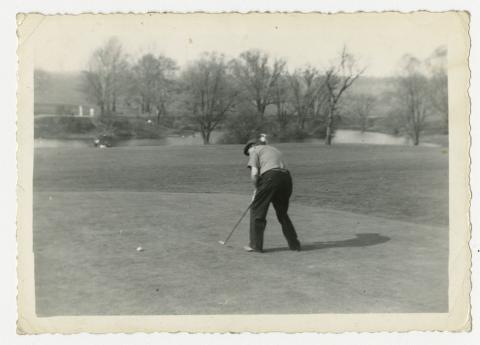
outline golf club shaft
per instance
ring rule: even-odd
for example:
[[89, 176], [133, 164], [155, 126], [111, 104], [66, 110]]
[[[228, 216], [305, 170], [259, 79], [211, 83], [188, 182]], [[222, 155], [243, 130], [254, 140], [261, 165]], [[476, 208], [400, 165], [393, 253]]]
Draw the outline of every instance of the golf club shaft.
[[226, 244], [227, 242], [230, 238], [238, 226], [249, 210], [252, 204], [251, 202], [249, 205], [242, 215], [233, 228], [223, 243]]

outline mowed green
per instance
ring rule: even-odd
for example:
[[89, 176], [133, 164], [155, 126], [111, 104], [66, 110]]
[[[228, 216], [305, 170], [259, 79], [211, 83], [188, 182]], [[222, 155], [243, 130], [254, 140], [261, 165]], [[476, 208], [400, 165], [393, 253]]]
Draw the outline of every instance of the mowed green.
[[248, 242], [248, 218], [243, 221], [226, 247], [217, 243], [225, 238], [248, 204], [252, 190], [240, 145], [133, 147], [105, 149], [36, 149], [34, 167], [34, 241], [37, 315], [63, 315], [287, 313], [427, 312], [448, 311], [448, 153], [442, 148], [367, 146], [340, 145], [329, 147], [311, 144], [284, 144], [278, 146], [285, 154], [295, 182], [290, 213], [304, 248], [302, 252], [289, 252], [272, 209], [269, 215], [264, 254], [244, 253], [240, 248]]

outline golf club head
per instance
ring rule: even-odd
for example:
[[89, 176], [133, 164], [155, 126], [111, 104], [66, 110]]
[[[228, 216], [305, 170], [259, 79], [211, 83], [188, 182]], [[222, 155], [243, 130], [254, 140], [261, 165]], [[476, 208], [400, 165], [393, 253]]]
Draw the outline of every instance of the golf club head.
[[218, 241], [219, 244], [224, 245], [225, 245], [225, 241], [220, 241], [222, 240]]

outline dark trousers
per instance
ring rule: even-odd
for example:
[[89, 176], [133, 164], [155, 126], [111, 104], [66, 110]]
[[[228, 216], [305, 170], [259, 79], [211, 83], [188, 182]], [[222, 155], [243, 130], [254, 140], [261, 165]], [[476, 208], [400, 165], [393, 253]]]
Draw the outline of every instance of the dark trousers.
[[295, 229], [287, 213], [289, 205], [289, 199], [292, 193], [292, 179], [290, 173], [285, 170], [269, 170], [260, 176], [258, 183], [256, 194], [251, 207], [250, 214], [251, 218], [250, 223], [250, 247], [256, 250], [263, 251], [263, 245], [264, 231], [267, 223], [266, 218], [270, 203], [274, 203], [273, 204], [278, 220], [281, 224], [283, 233], [288, 243], [289, 249], [298, 249], [300, 246]]

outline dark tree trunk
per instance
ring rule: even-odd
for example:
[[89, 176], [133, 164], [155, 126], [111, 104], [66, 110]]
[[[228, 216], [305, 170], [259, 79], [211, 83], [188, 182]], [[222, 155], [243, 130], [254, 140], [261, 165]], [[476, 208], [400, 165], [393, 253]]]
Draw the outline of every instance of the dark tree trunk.
[[112, 109], [111, 107], [112, 113], [116, 113], [116, 95], [114, 92], [112, 102]]
[[160, 124], [160, 122], [161, 112], [160, 107], [157, 106], [156, 109], [157, 117], [157, 121], [156, 122], [158, 128]]
[[201, 133], [203, 140], [204, 145], [209, 145], [210, 143], [210, 137], [211, 131], [205, 129], [201, 131]]
[[266, 105], [262, 103], [257, 103], [257, 107], [258, 113], [260, 119], [263, 120], [264, 115], [266, 107]]
[[420, 133], [417, 131], [414, 132], [413, 144], [414, 146], [418, 146], [419, 144]]
[[361, 124], [361, 133], [364, 133], [366, 131], [367, 127], [367, 119], [363, 118], [362, 117]]
[[331, 106], [329, 109], [329, 111], [327, 116], [326, 125], [326, 133], [325, 144], [327, 145], [331, 145], [332, 141], [333, 133], [332, 129], [333, 119], [333, 110]]
[[302, 130], [304, 130], [305, 124], [305, 118], [303, 114], [302, 116], [299, 120], [299, 128]]

